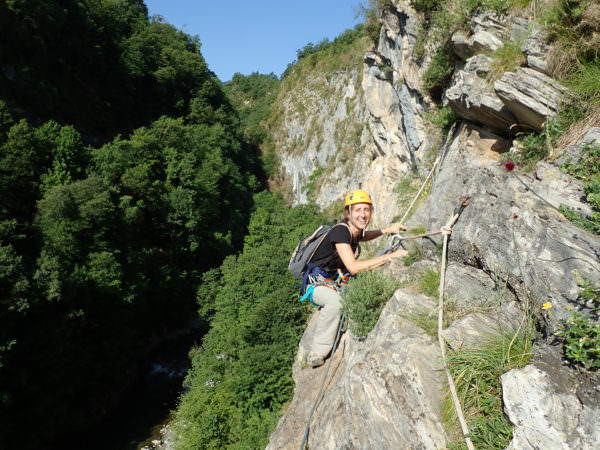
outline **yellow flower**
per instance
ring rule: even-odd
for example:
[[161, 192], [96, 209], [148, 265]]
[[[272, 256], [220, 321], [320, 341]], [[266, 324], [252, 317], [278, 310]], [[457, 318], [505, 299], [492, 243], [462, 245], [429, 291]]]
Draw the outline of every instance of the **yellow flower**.
[[549, 302], [547, 302], [543, 304], [542, 308], [543, 310], [547, 310], [551, 308], [552, 308], [552, 304]]

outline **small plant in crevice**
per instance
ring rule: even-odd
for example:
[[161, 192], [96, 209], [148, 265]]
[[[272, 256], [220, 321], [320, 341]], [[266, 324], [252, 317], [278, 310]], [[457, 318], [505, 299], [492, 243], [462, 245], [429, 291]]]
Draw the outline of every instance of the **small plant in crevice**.
[[583, 278], [575, 271], [578, 284], [581, 290], [579, 296], [586, 303], [586, 307], [591, 309], [590, 313], [584, 313], [573, 311], [568, 319], [562, 322], [561, 329], [555, 334], [562, 342], [566, 359], [573, 363], [582, 365], [589, 370], [594, 370], [600, 368], [600, 288], [589, 280]]
[[440, 277], [439, 271], [431, 269], [424, 271], [417, 276], [417, 282], [416, 286], [418, 291], [423, 294], [430, 297], [437, 297], [439, 289]]
[[600, 323], [581, 313], [575, 312], [563, 323], [563, 329], [555, 334], [562, 339], [566, 358], [573, 363], [578, 363], [582, 365], [587, 369], [596, 369], [600, 368]]
[[504, 45], [491, 53], [492, 60], [489, 71], [487, 74], [486, 81], [491, 85], [505, 73], [514, 71], [519, 67], [525, 65], [526, 61], [526, 57], [521, 50], [520, 42], [515, 42], [509, 41], [502, 44]]
[[561, 167], [563, 171], [585, 182], [584, 191], [586, 195], [585, 199], [590, 204], [594, 211], [590, 218], [582, 217], [575, 211], [564, 205], [560, 205], [560, 210], [563, 215], [580, 227], [596, 234], [600, 234], [600, 146], [587, 144], [582, 150], [582, 159], [574, 164], [569, 161], [565, 162]]
[[371, 271], [358, 274], [348, 285], [344, 291], [342, 297], [343, 310], [349, 322], [349, 328], [353, 335], [359, 338], [365, 338], [375, 325], [384, 306], [387, 301], [393, 294], [395, 290], [399, 287], [400, 283], [378, 271]]
[[413, 264], [421, 259], [422, 255], [422, 246], [417, 244], [418, 245], [414, 245], [409, 251], [409, 255], [404, 258], [403, 259], [403, 263], [405, 267], [409, 267], [413, 265]]

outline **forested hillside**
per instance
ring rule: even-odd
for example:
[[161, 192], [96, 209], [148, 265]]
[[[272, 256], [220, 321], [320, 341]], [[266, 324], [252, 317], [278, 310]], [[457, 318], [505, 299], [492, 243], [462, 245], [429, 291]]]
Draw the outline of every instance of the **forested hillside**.
[[264, 184], [255, 142], [245, 138], [237, 115], [225, 95], [221, 83], [206, 66], [198, 41], [158, 19], [149, 19], [143, 1], [68, 1], [4, 2], [0, 5], [0, 55], [0, 234], [0, 420], [3, 425], [0, 441], [1, 448], [40, 448], [65, 433], [78, 431], [111, 410], [122, 391], [138, 376], [139, 365], [153, 345], [197, 317], [195, 299], [202, 272], [219, 265], [224, 257], [242, 246], [253, 196]]

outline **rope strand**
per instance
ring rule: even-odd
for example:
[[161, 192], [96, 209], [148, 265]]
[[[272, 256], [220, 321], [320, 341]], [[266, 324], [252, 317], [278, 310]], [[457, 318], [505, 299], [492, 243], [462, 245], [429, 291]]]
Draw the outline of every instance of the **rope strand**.
[[442, 227], [442, 233], [444, 237], [440, 277], [438, 309], [438, 340], [451, 394], [454, 405], [461, 427], [468, 450], [474, 450], [474, 447], [470, 439], [468, 426], [464, 417], [458, 397], [453, 379], [448, 367], [445, 350], [446, 344], [442, 334], [443, 326], [443, 316], [445, 275], [448, 239], [451, 232], [450, 230], [458, 218], [459, 213], [455, 213], [448, 222], [445, 227]]

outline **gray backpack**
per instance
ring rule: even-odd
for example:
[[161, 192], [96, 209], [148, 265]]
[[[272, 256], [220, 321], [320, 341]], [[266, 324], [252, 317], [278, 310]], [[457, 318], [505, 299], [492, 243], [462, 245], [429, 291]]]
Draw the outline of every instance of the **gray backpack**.
[[[347, 225], [343, 223], [339, 223], [333, 226], [322, 225], [314, 231], [311, 235], [304, 238], [298, 244], [293, 253], [289, 262], [288, 268], [294, 277], [300, 280], [302, 280], [307, 268], [317, 250], [330, 232], [335, 226], [342, 225], [347, 227]], [[317, 263], [322, 264], [327, 261], [320, 261]]]

